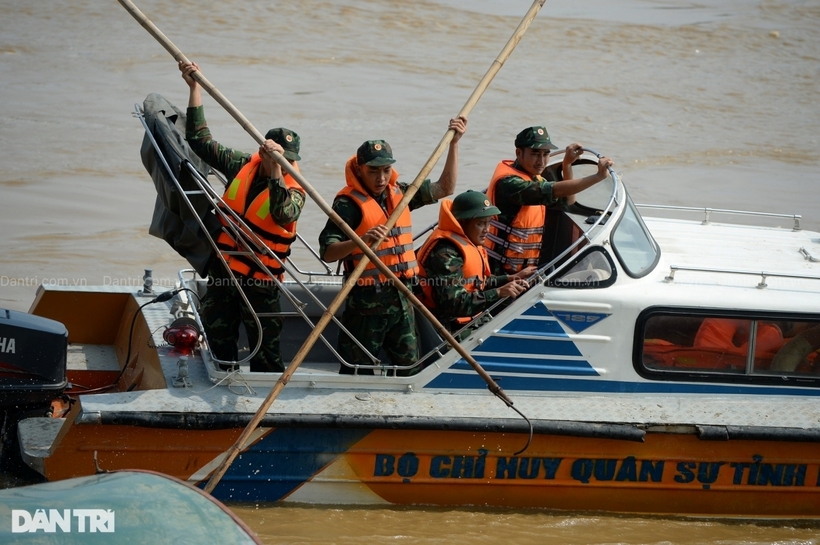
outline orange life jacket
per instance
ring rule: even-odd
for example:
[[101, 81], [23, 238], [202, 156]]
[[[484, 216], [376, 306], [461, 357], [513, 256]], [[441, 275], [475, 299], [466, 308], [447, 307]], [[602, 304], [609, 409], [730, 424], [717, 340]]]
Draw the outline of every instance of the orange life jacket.
[[[489, 256], [501, 262], [505, 272], [512, 275], [528, 266], [537, 264], [541, 250], [542, 236], [546, 214], [546, 207], [542, 205], [523, 205], [509, 226], [496, 220], [492, 220], [486, 240], [487, 252]], [[493, 175], [487, 191], [487, 195], [491, 203], [497, 206], [497, 200], [495, 195], [496, 185], [499, 180], [512, 176], [516, 176], [528, 181], [539, 182], [543, 179], [539, 176], [533, 177], [522, 171], [513, 168], [514, 160], [503, 160], [497, 166]]]
[[[433, 311], [437, 306], [433, 296], [433, 286], [424, 268], [424, 263], [438, 241], [442, 239], [446, 239], [454, 243], [461, 253], [464, 263], [462, 270], [463, 280], [463, 287], [469, 292], [483, 291], [486, 280], [491, 274], [488, 262], [486, 250], [483, 246], [477, 246], [471, 242], [464, 232], [462, 227], [451, 212], [452, 204], [451, 200], [446, 199], [441, 201], [438, 226], [424, 243], [418, 253], [419, 259], [419, 273], [423, 294], [421, 301]], [[463, 325], [470, 322], [474, 317], [457, 317], [456, 322]]]
[[[712, 348], [745, 355], [748, 349], [748, 320], [721, 318], [705, 318], [697, 331], [694, 341], [694, 348]], [[758, 323], [755, 347], [756, 355], [775, 352], [783, 345], [784, 341], [782, 334], [779, 328], [773, 324], [763, 323]]]
[[[255, 235], [259, 237], [274, 254], [283, 260], [290, 255], [290, 247], [296, 236], [296, 221], [280, 227], [270, 215], [270, 195], [267, 187], [256, 196], [251, 203], [247, 203], [248, 194], [261, 162], [261, 158], [258, 152], [252, 155], [248, 163], [243, 166], [234, 179], [227, 187], [222, 199], [228, 207], [239, 215]], [[231, 232], [224, 227], [217, 239], [217, 244], [230, 269], [241, 275], [263, 280], [271, 279], [249, 256], [231, 254], [230, 252], [244, 251], [244, 247], [238, 246]], [[285, 270], [277, 260], [267, 254], [253, 251], [259, 259], [280, 281]], [[302, 190], [298, 183], [289, 174], [285, 173], [284, 180], [286, 188]], [[298, 165], [294, 162], [293, 167], [299, 172]], [[221, 219], [224, 225], [226, 220]]]
[[[346, 196], [359, 207], [363, 219], [355, 230], [356, 234], [361, 237], [371, 228], [385, 223], [403, 197], [403, 193], [397, 184], [398, 173], [394, 168], [388, 186], [385, 190], [387, 197], [387, 213], [369, 194], [355, 175], [353, 167], [356, 161], [356, 155], [347, 161], [345, 171], [346, 187], [337, 193], [337, 197]], [[407, 206], [402, 212], [397, 222], [380, 244], [375, 253], [384, 264], [397, 276], [402, 279], [412, 278], [419, 272], [413, 245], [412, 226], [410, 210]], [[359, 285], [373, 285], [387, 282], [388, 278], [380, 272], [370, 260], [358, 281]], [[364, 254], [357, 246], [344, 260], [346, 273], [350, 274], [358, 264]]]

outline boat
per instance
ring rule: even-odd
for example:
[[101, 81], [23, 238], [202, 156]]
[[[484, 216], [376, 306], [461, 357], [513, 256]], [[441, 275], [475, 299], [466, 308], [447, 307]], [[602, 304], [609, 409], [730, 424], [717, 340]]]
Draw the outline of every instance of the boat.
[[[580, 194], [574, 206], [549, 210], [538, 273], [527, 292], [493, 308], [465, 329], [461, 346], [503, 390], [511, 404], [499, 399], [458, 350], [451, 348], [427, 320], [419, 320], [420, 370], [412, 375], [373, 354], [373, 365], [356, 367], [353, 375], [342, 375], [334, 343], [340, 327], [335, 320], [309, 352], [211, 493], [223, 501], [325, 504], [487, 506], [676, 516], [820, 519], [820, 233], [802, 229], [800, 216], [717, 209], [635, 204], [616, 171], [609, 178]], [[124, 469], [156, 470], [201, 487], [214, 475], [279, 378], [279, 373], [250, 373], [247, 358], [228, 366], [212, 357], [196, 306], [207, 285], [194, 267], [180, 271], [177, 286], [156, 289], [147, 270], [144, 287], [40, 285], [28, 315], [66, 326], [66, 387], [57, 389], [71, 400], [50, 413], [18, 418], [19, 450], [26, 463], [50, 482]], [[313, 271], [288, 262], [289, 274], [283, 285], [283, 358], [290, 362], [342, 286], [342, 279], [325, 263]], [[166, 172], [185, 172], [186, 186], [170, 175], [179, 200], [208, 198], [219, 209], [220, 185], [182, 159]], [[576, 174], [595, 170], [600, 154], [587, 148], [576, 164]], [[544, 175], [559, 177], [563, 151], [553, 153]], [[166, 109], [170, 125], [183, 114]]]
[[172, 477], [149, 471], [117, 471], [50, 482], [0, 490], [0, 537], [3, 543], [84, 544], [96, 539], [112, 544], [178, 542], [214, 542], [244, 544], [262, 544], [254, 533], [222, 503], [199, 489]]

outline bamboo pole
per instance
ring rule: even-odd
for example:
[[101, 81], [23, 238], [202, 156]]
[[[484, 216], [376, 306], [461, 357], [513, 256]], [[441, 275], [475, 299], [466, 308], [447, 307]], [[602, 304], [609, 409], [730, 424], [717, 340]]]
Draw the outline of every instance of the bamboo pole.
[[[332, 302], [285, 371], [281, 376], [235, 443], [229, 450], [225, 459], [213, 474], [205, 487], [205, 492], [212, 492], [265, 414], [320, 336], [370, 261], [387, 277], [434, 326], [439, 333], [471, 366], [488, 385], [489, 390], [512, 408], [513, 403], [498, 385], [433, 315], [374, 253], [381, 241], [377, 241], [369, 248], [302, 176], [287, 161], [281, 154], [274, 152], [273, 157], [300, 185], [334, 223], [361, 248], [365, 255], [351, 275], [346, 280], [340, 292]], [[534, 18], [546, 0], [535, 0], [509, 40], [468, 99], [458, 116], [467, 117], [502, 66], [522, 38]], [[392, 228], [452, 139], [454, 131], [448, 130], [385, 224], [388, 231]], [[264, 136], [198, 71], [191, 75], [261, 146], [264, 142]], [[190, 62], [185, 56], [130, 0], [117, 0], [177, 61]]]

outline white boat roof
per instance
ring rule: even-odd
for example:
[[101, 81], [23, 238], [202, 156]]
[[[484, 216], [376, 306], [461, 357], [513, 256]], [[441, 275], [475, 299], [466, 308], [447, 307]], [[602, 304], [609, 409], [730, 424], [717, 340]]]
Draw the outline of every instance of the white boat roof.
[[[759, 227], [646, 217], [644, 221], [661, 248], [661, 259], [651, 275], [657, 281], [666, 281], [674, 266], [678, 269], [670, 283], [692, 291], [693, 304], [700, 305], [707, 301], [722, 306], [759, 310], [816, 312], [820, 303], [820, 262], [812, 262], [801, 250], [820, 260], [820, 233], [776, 227]], [[730, 305], [725, 304], [728, 297], [733, 299]]]

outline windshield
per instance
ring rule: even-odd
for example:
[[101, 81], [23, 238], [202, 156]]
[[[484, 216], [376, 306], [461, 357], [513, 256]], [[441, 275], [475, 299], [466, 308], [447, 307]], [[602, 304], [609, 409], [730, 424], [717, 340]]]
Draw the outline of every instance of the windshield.
[[659, 259], [660, 253], [659, 248], [646, 227], [635, 207], [631, 199], [627, 197], [626, 207], [623, 215], [612, 234], [612, 246], [626, 273], [635, 278], [644, 276], [652, 270]]
[[607, 287], [613, 284], [615, 277], [615, 268], [605, 249], [601, 247], [595, 247], [587, 251], [583, 252], [581, 256], [573, 259], [566, 268], [549, 281], [551, 285], [564, 288], [581, 289], [594, 289]]
[[[614, 190], [612, 177], [608, 176], [606, 179], [581, 192], [576, 195], [576, 202], [583, 206], [600, 210], [604, 210], [610, 202]], [[578, 179], [597, 174], [598, 168], [597, 163], [582, 163], [573, 165], [573, 178]]]

